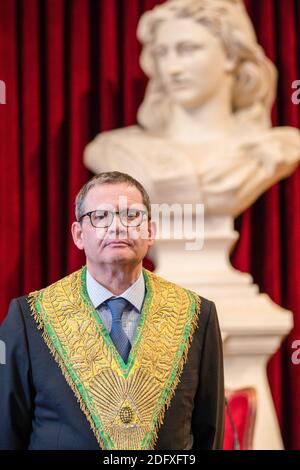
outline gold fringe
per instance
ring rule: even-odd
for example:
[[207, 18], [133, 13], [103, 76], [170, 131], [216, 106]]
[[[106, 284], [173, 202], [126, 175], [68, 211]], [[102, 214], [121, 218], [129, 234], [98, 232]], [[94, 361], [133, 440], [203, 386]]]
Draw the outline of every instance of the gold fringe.
[[192, 319], [190, 332], [186, 342], [186, 345], [179, 365], [178, 370], [173, 382], [172, 386], [166, 399], [166, 402], [159, 415], [155, 427], [152, 440], [151, 439], [149, 450], [154, 450], [155, 446], [158, 436], [158, 432], [164, 421], [165, 413], [169, 409], [172, 399], [174, 396], [182, 374], [185, 363], [186, 363], [189, 350], [192, 343], [193, 337], [198, 325], [200, 315], [201, 303], [201, 299], [198, 294], [192, 293], [195, 297], [196, 305], [195, 313]]
[[82, 412], [83, 412], [87, 419], [99, 445], [101, 449], [105, 449], [106, 447], [100, 436], [89, 412], [89, 411], [80, 395], [80, 394], [66, 368], [62, 358], [57, 352], [49, 335], [45, 328], [44, 323], [39, 312], [38, 311], [35, 306], [37, 298], [40, 293], [39, 290], [31, 293], [28, 297], [28, 301], [32, 315], [37, 324], [38, 329], [43, 330], [42, 337], [46, 344], [52, 356], [58, 365], [66, 381], [70, 387], [73, 392]]
[[[36, 291], [28, 295], [28, 301], [32, 315], [36, 322], [38, 330], [43, 330], [42, 336], [51, 354], [57, 363], [65, 379], [75, 396], [82, 412], [83, 412], [87, 419], [101, 449], [106, 449], [105, 441], [101, 438], [90, 412], [85, 404], [70, 375], [69, 374], [62, 358], [56, 350], [51, 338], [47, 331], [42, 317], [37, 308], [36, 303], [43, 291]], [[158, 416], [155, 426], [150, 444], [149, 449], [154, 449], [158, 436], [158, 432], [164, 421], [165, 414], [171, 403], [172, 399], [175, 394], [185, 364], [187, 360], [188, 354], [193, 338], [195, 331], [198, 326], [199, 318], [200, 314], [201, 300], [199, 296], [193, 292], [189, 292], [196, 304], [195, 308], [195, 312], [191, 320], [191, 326], [180, 363], [164, 405]]]

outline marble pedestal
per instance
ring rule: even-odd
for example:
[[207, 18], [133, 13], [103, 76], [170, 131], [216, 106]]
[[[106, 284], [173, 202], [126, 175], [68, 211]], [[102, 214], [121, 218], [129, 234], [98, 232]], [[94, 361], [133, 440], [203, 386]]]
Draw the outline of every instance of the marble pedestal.
[[266, 373], [266, 366], [269, 359], [279, 348], [282, 340], [291, 331], [293, 324], [292, 313], [278, 306], [265, 294], [260, 294], [250, 275], [235, 270], [231, 265], [229, 259], [230, 251], [238, 238], [238, 233], [234, 231], [232, 217], [206, 217], [204, 227], [204, 244], [201, 250], [186, 249], [196, 236], [194, 232], [175, 235], [173, 239], [163, 239], [162, 231], [159, 230], [156, 243], [156, 258], [157, 268], [156, 273], [178, 284], [195, 291], [216, 303], [223, 340], [225, 373], [225, 384], [227, 388], [232, 389], [254, 386], [257, 392], [258, 402], [256, 423], [254, 435], [254, 449], [282, 449], [283, 445]]

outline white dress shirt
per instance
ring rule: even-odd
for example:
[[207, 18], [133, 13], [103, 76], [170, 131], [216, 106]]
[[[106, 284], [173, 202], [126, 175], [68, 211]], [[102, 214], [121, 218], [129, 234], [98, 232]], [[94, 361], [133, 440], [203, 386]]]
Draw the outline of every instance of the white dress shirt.
[[111, 298], [121, 297], [126, 299], [129, 303], [122, 316], [122, 326], [131, 344], [132, 344], [137, 326], [139, 321], [146, 290], [142, 270], [138, 278], [128, 289], [118, 296], [116, 296], [111, 292], [95, 280], [87, 269], [86, 278], [86, 282], [87, 292], [93, 305], [98, 312], [103, 323], [109, 333], [111, 330], [112, 320], [111, 313], [108, 307], [104, 302]]

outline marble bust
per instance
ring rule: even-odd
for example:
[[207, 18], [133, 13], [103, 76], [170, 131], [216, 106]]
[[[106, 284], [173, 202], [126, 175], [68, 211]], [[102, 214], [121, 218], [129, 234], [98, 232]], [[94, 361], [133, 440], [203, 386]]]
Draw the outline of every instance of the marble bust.
[[259, 45], [249, 17], [241, 0], [169, 0], [142, 15], [138, 27], [137, 35], [143, 46], [140, 63], [149, 80], [143, 102], [138, 111], [136, 125], [101, 133], [86, 147], [84, 154], [85, 165], [94, 172], [117, 170], [129, 173], [145, 185], [154, 203], [205, 203], [205, 213], [235, 217], [248, 207], [274, 183], [291, 174], [300, 159], [300, 132], [292, 127], [272, 127], [270, 118], [271, 108], [275, 98], [277, 74], [274, 66]]

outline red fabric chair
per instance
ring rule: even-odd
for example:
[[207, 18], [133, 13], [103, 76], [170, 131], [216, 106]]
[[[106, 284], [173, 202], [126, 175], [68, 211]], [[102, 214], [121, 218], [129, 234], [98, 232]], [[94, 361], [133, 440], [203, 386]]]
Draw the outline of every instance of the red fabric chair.
[[232, 450], [236, 449], [245, 450], [251, 450], [253, 446], [253, 438], [255, 421], [256, 417], [257, 401], [256, 390], [252, 387], [236, 390], [226, 390], [225, 394], [227, 400], [227, 404], [225, 412], [225, 421], [224, 442], [223, 446], [224, 450]]

